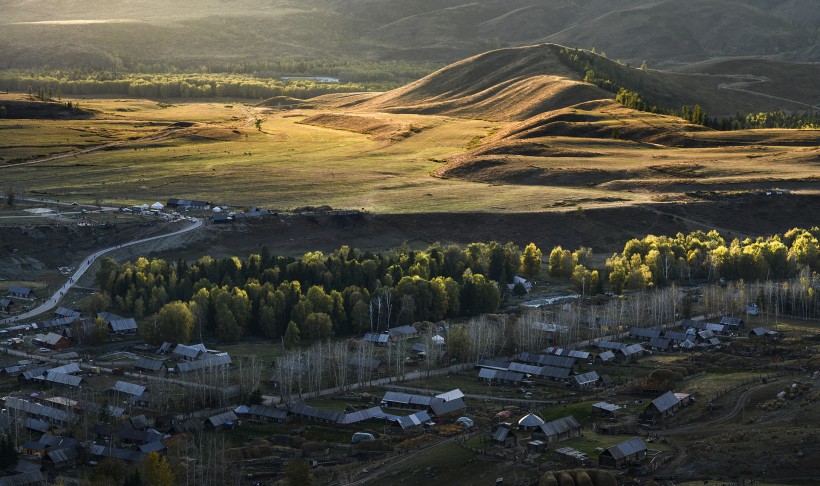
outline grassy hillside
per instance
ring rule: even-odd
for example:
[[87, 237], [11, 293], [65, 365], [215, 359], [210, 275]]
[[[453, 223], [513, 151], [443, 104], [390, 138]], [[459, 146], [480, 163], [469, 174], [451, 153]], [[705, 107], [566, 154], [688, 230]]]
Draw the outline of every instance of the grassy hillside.
[[[566, 48], [555, 44], [493, 50], [449, 65], [415, 82], [380, 95], [367, 94], [331, 96], [314, 100], [318, 104], [330, 107], [402, 113], [436, 114], [492, 120], [520, 120], [587, 101], [613, 99], [620, 86], [638, 93], [646, 102], [667, 109], [677, 110], [683, 105], [699, 105], [713, 118], [729, 117], [735, 114], [779, 111], [794, 112], [809, 111], [818, 100], [815, 80], [820, 73], [820, 64], [773, 61], [750, 58], [700, 63], [678, 72], [634, 68], [586, 50]], [[585, 79], [606, 87], [602, 89], [589, 83]]]
[[115, 69], [137, 70], [152, 67], [207, 70], [240, 69], [243, 63], [287, 59], [405, 60], [449, 62], [490, 49], [547, 41], [597, 49], [636, 65], [645, 59], [653, 66], [675, 65], [722, 56], [761, 55], [808, 61], [818, 61], [816, 25], [820, 19], [820, 9], [813, 0], [699, 0], [684, 3], [671, 0], [627, 0], [616, 2], [597, 0], [556, 0], [543, 5], [526, 0], [431, 1], [367, 0], [242, 0], [228, 3], [206, 0], [196, 2], [196, 9], [179, 0], [146, 0], [98, 2], [34, 0], [22, 2], [0, 1], [0, 68]]

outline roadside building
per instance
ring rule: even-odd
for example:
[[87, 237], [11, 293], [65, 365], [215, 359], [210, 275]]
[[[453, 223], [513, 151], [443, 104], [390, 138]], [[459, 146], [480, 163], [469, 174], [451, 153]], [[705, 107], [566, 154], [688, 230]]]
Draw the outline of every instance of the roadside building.
[[21, 298], [30, 299], [37, 298], [33, 290], [29, 288], [20, 286], [10, 286], [7, 295], [14, 298]]
[[[466, 405], [461, 397], [453, 400], [447, 401], [433, 402], [430, 406], [429, 411], [437, 417], [452, 415], [461, 413], [462, 410], [466, 409]], [[439, 398], [438, 400], [443, 400]]]
[[0, 312], [9, 313], [11, 313], [16, 305], [12, 300], [8, 299], [0, 299]]

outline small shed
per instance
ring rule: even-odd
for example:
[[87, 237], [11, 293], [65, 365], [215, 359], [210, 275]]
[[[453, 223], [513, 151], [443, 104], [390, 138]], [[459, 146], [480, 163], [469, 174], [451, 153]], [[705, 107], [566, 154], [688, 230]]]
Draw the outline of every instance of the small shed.
[[495, 444], [505, 448], [509, 448], [517, 445], [517, 438], [514, 434], [511, 429], [505, 426], [499, 426], [492, 434], [490, 440], [491, 444]]
[[1, 299], [0, 302], [0, 312], [10, 313], [16, 305], [14, 302], [9, 299]]

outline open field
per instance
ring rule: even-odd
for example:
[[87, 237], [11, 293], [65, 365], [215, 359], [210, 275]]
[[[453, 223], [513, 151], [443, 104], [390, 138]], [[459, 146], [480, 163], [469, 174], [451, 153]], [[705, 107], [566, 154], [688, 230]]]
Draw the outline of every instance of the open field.
[[[744, 190], [777, 187], [816, 192], [817, 131], [755, 132], [743, 144], [708, 148], [661, 146], [582, 133], [533, 139], [529, 142], [546, 150], [542, 157], [501, 149], [511, 137], [493, 134], [503, 126], [496, 122], [428, 115], [358, 113], [339, 129], [300, 123], [323, 110], [271, 111], [232, 104], [201, 103], [164, 105], [140, 100], [86, 100], [83, 105], [98, 111], [93, 119], [74, 120], [0, 121], [0, 128], [16, 135], [1, 150], [3, 179], [39, 196], [119, 205], [147, 202], [173, 197], [199, 198], [237, 206], [255, 205], [282, 209], [324, 205], [382, 213], [490, 212], [495, 213], [532, 212], [580, 206], [587, 208], [633, 205], [658, 200], [687, 200], [683, 192], [697, 190]], [[634, 116], [652, 118], [661, 131], [679, 122], [620, 108], [605, 124], [625, 125]], [[354, 124], [363, 123], [367, 132], [368, 120], [396, 127], [412, 127], [397, 137], [356, 133]], [[39, 158], [94, 146], [102, 149], [15, 167], [10, 162]], [[738, 144], [742, 134], [732, 132], [727, 136]], [[262, 118], [261, 130], [254, 129], [252, 120]], [[581, 149], [594, 155], [572, 156]], [[522, 129], [507, 129], [505, 133], [520, 133]], [[778, 139], [789, 136], [788, 146]], [[557, 157], [550, 150], [567, 152]]]

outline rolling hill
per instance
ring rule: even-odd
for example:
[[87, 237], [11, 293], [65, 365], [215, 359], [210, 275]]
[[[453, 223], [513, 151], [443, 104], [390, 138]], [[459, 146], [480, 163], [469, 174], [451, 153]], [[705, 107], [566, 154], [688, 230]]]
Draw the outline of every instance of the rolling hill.
[[158, 0], [68, 1], [30, 0], [23, 2], [0, 0], [0, 68], [55, 68], [140, 69], [173, 66], [184, 69], [234, 69], [243, 63], [286, 59], [452, 61], [494, 48], [519, 46], [542, 42], [554, 42], [607, 52], [610, 56], [637, 65], [646, 59], [652, 67], [669, 67], [725, 56], [762, 56], [792, 61], [820, 61], [816, 28], [820, 19], [820, 7], [815, 0], [694, 0], [690, 3], [671, 0], [557, 0], [537, 3], [530, 0], [425, 0], [410, 2], [395, 0], [241, 0], [229, 3], [206, 0], [198, 1], [195, 8], [180, 0]]
[[[456, 62], [406, 86], [381, 94], [330, 95], [314, 100], [326, 107], [400, 113], [435, 114], [500, 121], [521, 120], [547, 112], [589, 101], [614, 98], [618, 87], [624, 87], [640, 94], [643, 99], [666, 109], [678, 109], [683, 105], [701, 105], [710, 116], [720, 118], [740, 113], [784, 111], [806, 111], [819, 101], [815, 81], [820, 73], [820, 63], [795, 63], [749, 58], [699, 63], [677, 72], [633, 68], [588, 51], [566, 48], [553, 44], [493, 50]], [[610, 82], [614, 89], [607, 91], [585, 81], [585, 66]]]

